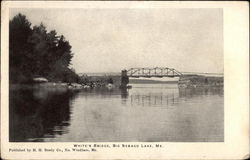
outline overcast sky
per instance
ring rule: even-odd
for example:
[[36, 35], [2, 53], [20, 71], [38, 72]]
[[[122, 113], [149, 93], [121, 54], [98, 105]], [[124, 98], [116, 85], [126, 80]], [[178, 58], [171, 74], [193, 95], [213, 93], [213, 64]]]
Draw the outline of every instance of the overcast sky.
[[167, 67], [174, 68], [179, 71], [208, 72], [219, 73], [223, 73], [223, 11], [220, 9], [12, 9], [10, 12], [10, 18], [19, 13], [26, 15], [30, 22], [34, 25], [39, 25], [42, 21], [48, 30], [55, 29], [59, 35], [63, 34], [72, 46], [72, 50], [74, 54], [72, 61], [72, 66], [77, 73], [90, 72], [119, 72], [123, 69], [128, 69], [132, 67]]

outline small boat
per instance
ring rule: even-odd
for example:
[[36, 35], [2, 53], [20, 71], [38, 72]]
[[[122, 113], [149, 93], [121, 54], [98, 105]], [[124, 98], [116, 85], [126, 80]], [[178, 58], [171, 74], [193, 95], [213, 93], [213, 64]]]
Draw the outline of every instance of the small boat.
[[43, 77], [35, 77], [37, 78], [33, 78], [33, 82], [38, 83], [45, 83], [49, 81], [45, 78]]

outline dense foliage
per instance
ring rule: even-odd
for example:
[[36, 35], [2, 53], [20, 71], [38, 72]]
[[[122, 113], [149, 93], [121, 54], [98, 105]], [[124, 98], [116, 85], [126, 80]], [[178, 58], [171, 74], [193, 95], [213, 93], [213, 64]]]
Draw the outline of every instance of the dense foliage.
[[42, 23], [38, 26], [31, 26], [31, 23], [27, 19], [25, 15], [19, 14], [10, 20], [9, 33], [9, 53], [10, 75], [10, 83], [20, 83], [32, 81], [31, 80], [36, 77], [44, 77], [51, 81], [74, 82], [78, 81], [79, 77], [74, 70], [69, 68], [70, 64], [73, 54], [71, 51], [71, 46], [68, 42], [63, 35], [58, 36], [55, 30], [50, 31], [48, 32], [45, 27]]

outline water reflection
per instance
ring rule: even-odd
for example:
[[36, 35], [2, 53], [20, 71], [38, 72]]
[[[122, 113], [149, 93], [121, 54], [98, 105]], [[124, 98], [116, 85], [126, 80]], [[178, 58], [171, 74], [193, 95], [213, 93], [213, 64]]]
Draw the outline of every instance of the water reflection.
[[142, 95], [140, 94], [131, 95], [130, 98], [131, 106], [139, 106], [156, 107], [166, 107], [170, 105], [174, 105], [175, 104], [177, 100], [174, 93], [173, 94], [165, 95], [162, 93], [156, 94], [152, 94], [149, 93], [145, 94]]
[[[187, 99], [203, 96], [214, 95], [223, 96], [224, 90], [223, 92], [223, 88], [207, 88], [209, 87], [203, 88], [181, 88], [175, 87], [177, 88], [170, 88], [168, 92], [164, 90], [158, 89], [158, 92], [154, 90], [146, 90], [143, 92], [132, 92], [130, 96], [129, 97], [131, 106], [137, 106], [156, 107], [166, 107], [173, 106], [178, 103], [180, 103], [183, 101], [187, 101]], [[122, 103], [125, 104], [127, 103]]]
[[9, 119], [10, 125], [10, 141], [42, 141], [42, 138], [47, 137], [53, 137], [58, 134], [60, 135], [67, 132], [67, 126], [69, 125], [70, 117], [70, 103], [73, 98], [75, 93], [64, 90], [39, 89], [33, 90], [27, 89], [29, 90], [15, 90], [10, 92], [10, 115]]
[[190, 97], [190, 98], [192, 97], [206, 95], [216, 95], [223, 96], [224, 92], [223, 87], [201, 87], [199, 88], [179, 88], [179, 97]]
[[223, 88], [204, 88], [182, 89], [174, 84], [137, 84], [131, 89], [120, 90], [119, 88], [107, 89], [103, 88], [74, 92], [66, 90], [50, 89], [22, 89], [10, 91], [10, 141], [15, 142], [23, 141], [68, 142], [127, 142], [136, 141], [147, 142], [151, 141], [156, 142], [170, 141], [179, 142], [190, 141], [188, 142], [201, 141], [223, 141], [224, 130], [223, 126], [224, 122], [223, 117], [224, 110], [223, 105]]

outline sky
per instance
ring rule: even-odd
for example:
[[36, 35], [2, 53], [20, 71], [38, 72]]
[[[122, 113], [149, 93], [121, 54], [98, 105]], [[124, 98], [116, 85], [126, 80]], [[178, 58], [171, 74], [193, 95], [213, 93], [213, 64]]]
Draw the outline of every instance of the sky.
[[119, 72], [123, 69], [127, 69], [135, 67], [165, 67], [174, 68], [181, 72], [198, 72], [223, 73], [223, 9], [186, 9], [182, 8], [172, 9], [114, 9], [34, 9], [23, 9], [10, 9], [10, 20], [18, 13], [24, 14], [33, 25], [38, 25], [42, 22], [47, 28], [47, 30], [56, 30], [59, 35], [64, 35], [71, 45], [74, 55], [71, 66], [75, 69], [77, 73], [100, 72]]

